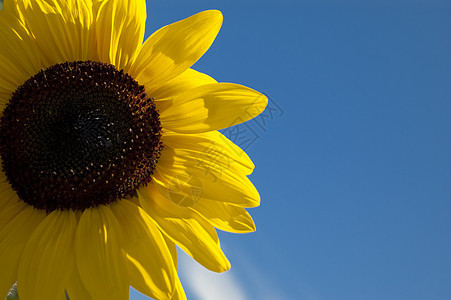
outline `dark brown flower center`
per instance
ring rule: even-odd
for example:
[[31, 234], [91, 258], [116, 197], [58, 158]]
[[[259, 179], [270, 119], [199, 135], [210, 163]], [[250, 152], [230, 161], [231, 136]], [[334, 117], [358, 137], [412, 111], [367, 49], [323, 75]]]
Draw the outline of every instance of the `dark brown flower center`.
[[143, 87], [127, 74], [118, 70], [112, 65], [89, 61], [78, 61], [54, 65], [32, 77], [15, 91], [4, 111], [0, 121], [0, 153], [4, 171], [12, 187], [23, 201], [37, 208], [52, 211], [56, 209], [82, 210], [102, 204], [107, 204], [122, 198], [135, 195], [138, 188], [150, 181], [162, 148], [159, 116], [152, 98], [147, 96]]

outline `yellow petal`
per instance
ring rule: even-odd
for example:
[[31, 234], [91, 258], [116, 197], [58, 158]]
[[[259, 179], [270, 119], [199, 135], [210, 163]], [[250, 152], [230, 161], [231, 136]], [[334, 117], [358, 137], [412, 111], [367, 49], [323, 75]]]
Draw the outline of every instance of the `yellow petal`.
[[[187, 299], [183, 288], [177, 273], [175, 273], [175, 289], [173, 294], [171, 300], [185, 300]], [[165, 235], [164, 234], [164, 238], [169, 249], [173, 260], [174, 265], [177, 266], [177, 253], [176, 244], [170, 239]]]
[[[204, 167], [211, 179], [219, 181], [223, 177], [239, 174], [246, 175], [250, 174], [255, 166], [249, 158], [246, 153], [220, 133], [216, 131], [199, 134], [182, 134], [166, 133], [164, 137], [165, 144], [173, 150], [174, 155], [197, 160], [196, 166], [200, 166]], [[200, 201], [192, 201], [197, 203], [190, 207], [203, 216], [214, 226], [222, 230], [234, 232], [249, 232], [255, 230], [255, 226], [251, 217], [243, 208], [217, 201], [212, 201], [203, 197]], [[177, 191], [170, 191], [172, 198]], [[193, 173], [193, 169], [189, 169], [185, 171]], [[163, 161], [167, 163], [166, 157], [163, 157]], [[203, 181], [199, 183], [203, 187]]]
[[249, 214], [244, 208], [228, 204], [215, 201], [202, 200], [197, 202], [191, 209], [197, 212], [205, 218], [210, 223], [217, 228], [226, 231], [237, 233], [246, 233], [255, 231], [255, 226], [251, 216]]
[[[0, 183], [7, 183], [9, 182], [6, 176], [6, 174], [2, 171], [0, 171]], [[1, 160], [0, 158], [0, 162], [1, 164]], [[3, 191], [3, 188], [2, 189]]]
[[115, 65], [119, 69], [128, 70], [130, 64], [134, 59], [143, 41], [145, 27], [146, 13], [146, 5], [145, 0], [131, 0], [127, 1], [121, 0], [109, 0], [101, 3], [97, 15], [96, 26], [97, 48], [101, 61]]
[[[20, 201], [16, 193], [10, 189], [13, 193], [8, 197], [10, 198], [6, 200], [2, 199], [0, 207], [0, 230], [12, 219], [20, 212], [26, 208], [27, 206], [24, 202]], [[0, 192], [0, 197], [4, 197], [5, 192], [1, 193]]]
[[152, 92], [151, 97], [155, 98], [156, 100], [177, 95], [183, 92], [194, 88], [200, 86], [207, 84], [213, 83], [217, 83], [215, 79], [203, 73], [197, 71], [190, 68], [185, 71], [176, 77], [167, 82], [164, 83], [154, 91]]
[[124, 254], [122, 250], [123, 242], [123, 234], [121, 226], [109, 207], [102, 205], [95, 208], [90, 208], [85, 210], [80, 218], [76, 234], [75, 244], [76, 264], [83, 284], [95, 300], [119, 300], [128, 299], [129, 289], [129, 278]]
[[169, 238], [183, 249], [187, 253], [206, 268], [216, 272], [224, 272], [230, 268], [230, 263], [222, 252], [216, 232], [213, 227], [206, 221], [187, 208], [179, 207], [174, 204], [169, 200], [163, 197], [151, 183], [148, 187], [137, 190], [141, 205], [146, 211], [155, 221], [158, 226]]
[[185, 300], [187, 299], [182, 285], [179, 279], [177, 278], [176, 284], [175, 291], [171, 299], [174, 300]]
[[210, 150], [206, 148], [204, 153], [188, 149], [178, 148], [172, 148], [171, 145], [165, 144], [158, 162], [153, 179], [155, 186], [169, 199], [179, 206], [191, 206], [195, 203], [204, 199], [229, 203], [244, 207], [257, 207], [260, 203], [260, 197], [258, 192], [252, 183], [247, 177], [245, 172], [241, 172], [234, 168], [232, 163], [227, 156], [219, 156], [215, 157], [206, 155]]
[[36, 74], [41, 68], [39, 57], [40, 53], [36, 45], [32, 40], [27, 30], [22, 23], [15, 16], [5, 11], [1, 11], [0, 20], [0, 70], [3, 70], [0, 73], [0, 105], [6, 104], [14, 91], [30, 77]]
[[18, 291], [21, 300], [35, 300], [64, 299], [66, 284], [72, 273], [75, 265], [74, 239], [77, 222], [74, 213], [70, 211], [54, 211], [47, 216], [34, 231], [25, 248], [19, 265], [18, 282]]
[[86, 60], [96, 60], [95, 43], [95, 34], [93, 25], [92, 0], [67, 0], [63, 1], [57, 0], [25, 0], [23, 1], [17, 1], [18, 9], [25, 23], [35, 36], [35, 40], [40, 50], [39, 52], [46, 68], [58, 63], [62, 63], [67, 61]]
[[[7, 197], [6, 200], [16, 192], [13, 190], [12, 190], [11, 186], [7, 180], [0, 182], [0, 202], [1, 204], [2, 200], [5, 200], [5, 196]], [[0, 179], [1, 180], [4, 178]]]
[[170, 299], [174, 289], [174, 275], [176, 271], [171, 255], [162, 234], [145, 211], [138, 206], [126, 200], [122, 200], [115, 203], [111, 204], [111, 209], [122, 226], [126, 237], [125, 248], [130, 277], [131, 285], [140, 292], [150, 297], [157, 299]]
[[145, 42], [129, 72], [139, 83], [146, 86], [146, 90], [150, 94], [165, 82], [177, 76], [193, 65], [210, 47], [219, 31], [222, 24], [222, 16], [221, 12], [214, 10], [210, 10], [201, 12], [188, 18], [164, 27], [152, 34]]
[[11, 287], [17, 280], [18, 266], [24, 249], [29, 239], [33, 232], [44, 219], [46, 215], [44, 211], [38, 210], [28, 206], [24, 209], [0, 230], [0, 299], [5, 298]]
[[255, 166], [247, 154], [240, 148], [218, 131], [213, 131], [197, 134], [180, 134], [166, 131], [164, 134], [164, 143], [170, 146], [177, 153], [180, 151], [189, 152], [188, 156], [196, 156], [200, 159], [209, 161], [209, 164], [217, 164], [217, 168], [233, 169], [233, 172], [239, 172], [246, 175], [251, 174]]
[[93, 10], [94, 16], [97, 16], [98, 11], [101, 5], [105, 0], [92, 0], [93, 6]]
[[19, 18], [20, 16], [17, 9], [17, 1], [19, 0], [3, 0], [3, 10], [14, 15]]
[[163, 235], [163, 237], [165, 241], [172, 258], [173, 263], [176, 268], [177, 266], [177, 253], [176, 244], [170, 239], [165, 235]]
[[172, 98], [172, 105], [160, 113], [160, 116], [163, 128], [182, 133], [198, 133], [221, 129], [242, 123], [255, 117], [263, 111], [267, 104], [267, 98], [262, 94], [245, 86], [229, 83], [218, 83], [205, 85], [187, 91]]
[[77, 268], [74, 268], [71, 276], [67, 284], [66, 290], [70, 300], [94, 300], [94, 299], [85, 287], [82, 282], [78, 271]]
[[157, 90], [153, 91], [152, 87], [145, 92], [152, 91], [150, 96], [154, 99], [157, 109], [160, 113], [165, 109], [171, 105], [173, 101], [171, 97], [184, 92], [187, 90], [204, 85], [212, 83], [217, 83], [217, 81], [211, 77], [203, 73], [196, 71], [192, 69], [187, 69], [183, 73], [172, 79], [167, 82], [163, 83], [157, 87]]

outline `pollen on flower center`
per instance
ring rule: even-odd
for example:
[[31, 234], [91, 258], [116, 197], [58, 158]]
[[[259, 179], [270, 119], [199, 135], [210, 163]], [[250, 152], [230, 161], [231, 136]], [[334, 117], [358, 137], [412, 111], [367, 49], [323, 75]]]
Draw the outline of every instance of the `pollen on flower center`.
[[11, 185], [22, 201], [37, 208], [52, 211], [56, 209], [82, 210], [102, 204], [107, 204], [122, 198], [134, 195], [138, 187], [149, 183], [162, 148], [159, 116], [152, 98], [147, 96], [143, 87], [127, 74], [118, 70], [112, 65], [89, 61], [79, 61], [58, 64], [40, 72], [28, 80], [14, 92], [0, 120], [0, 153], [4, 171]]

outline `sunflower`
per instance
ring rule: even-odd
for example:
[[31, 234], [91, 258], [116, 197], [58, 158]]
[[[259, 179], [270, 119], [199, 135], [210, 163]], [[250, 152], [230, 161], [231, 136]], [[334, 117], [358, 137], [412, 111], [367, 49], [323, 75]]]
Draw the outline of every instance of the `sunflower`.
[[220, 247], [216, 229], [240, 233], [255, 230], [254, 223], [245, 208], [259, 205], [259, 194], [247, 177], [255, 167], [246, 154], [217, 130], [247, 121], [263, 111], [267, 103], [266, 97], [250, 88], [230, 83], [220, 83], [190, 67], [209, 49], [222, 24], [222, 14], [215, 10], [205, 11], [157, 30], [143, 43], [146, 15], [146, 0], [5, 0], [0, 16], [0, 152], [2, 165], [0, 176], [0, 300], [16, 281], [21, 300], [63, 299], [66, 292], [71, 299], [128, 299], [129, 285], [150, 297], [158, 299], [186, 299], [176, 269], [176, 245], [209, 270], [220, 272], [228, 270], [230, 265]]

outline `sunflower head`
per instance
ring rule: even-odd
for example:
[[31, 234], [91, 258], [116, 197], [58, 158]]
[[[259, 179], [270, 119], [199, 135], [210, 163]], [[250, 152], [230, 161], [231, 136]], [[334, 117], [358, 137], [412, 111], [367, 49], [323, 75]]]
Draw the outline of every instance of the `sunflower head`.
[[230, 264], [221, 249], [215, 228], [236, 233], [255, 231], [254, 223], [245, 208], [259, 206], [259, 194], [248, 178], [255, 167], [245, 152], [217, 131], [249, 120], [263, 111], [268, 101], [265, 96], [245, 86], [221, 82], [190, 68], [210, 47], [222, 24], [222, 14], [218, 11], [206, 11], [162, 28], [143, 41], [146, 15], [145, 0], [5, 0], [5, 10], [0, 11], [0, 155], [0, 270], [0, 299], [16, 281], [21, 300], [44, 300], [62, 298], [66, 292], [72, 300], [98, 299], [119, 300], [128, 299], [129, 285], [154, 299], [186, 299], [176, 271], [176, 245], [208, 269], [218, 272], [229, 270]]
[[134, 196], [139, 187], [150, 182], [161, 148], [161, 129], [158, 112], [152, 99], [147, 96], [144, 86], [140, 85], [127, 74], [118, 70], [112, 65], [89, 61], [79, 61], [58, 64], [43, 70], [28, 80], [15, 91], [4, 111], [0, 123], [0, 151], [4, 172], [21, 200], [39, 209], [50, 211], [61, 209], [83, 210], [87, 208], [110, 203], [126, 197]]

